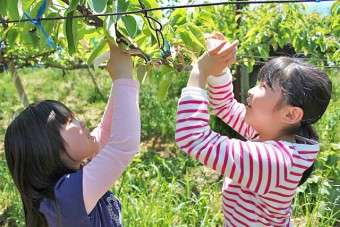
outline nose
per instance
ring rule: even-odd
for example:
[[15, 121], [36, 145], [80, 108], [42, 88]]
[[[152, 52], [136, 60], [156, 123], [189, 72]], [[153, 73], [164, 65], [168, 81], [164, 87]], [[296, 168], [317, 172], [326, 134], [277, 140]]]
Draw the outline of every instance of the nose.
[[80, 126], [83, 128], [86, 128], [86, 123], [83, 121], [78, 121], [80, 122]]
[[86, 128], [86, 126], [85, 122], [80, 120], [76, 118], [73, 120], [73, 122], [77, 127]]
[[254, 93], [254, 91], [255, 87], [252, 87], [252, 88], [248, 90], [248, 96], [252, 96]]

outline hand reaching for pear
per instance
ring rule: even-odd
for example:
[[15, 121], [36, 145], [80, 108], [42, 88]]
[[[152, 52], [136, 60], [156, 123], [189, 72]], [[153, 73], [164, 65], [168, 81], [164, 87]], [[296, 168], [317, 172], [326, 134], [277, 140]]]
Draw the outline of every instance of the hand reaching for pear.
[[116, 45], [110, 42], [108, 42], [108, 43], [110, 47], [110, 58], [107, 63], [106, 67], [109, 73], [112, 80], [113, 81], [117, 79], [132, 79], [133, 62], [130, 54], [124, 51], [123, 49]]

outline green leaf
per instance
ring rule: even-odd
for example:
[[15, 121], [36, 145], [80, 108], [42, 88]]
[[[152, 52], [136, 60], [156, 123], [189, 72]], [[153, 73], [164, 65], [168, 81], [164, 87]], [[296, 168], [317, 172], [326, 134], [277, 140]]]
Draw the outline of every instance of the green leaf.
[[0, 29], [0, 38], [1, 40], [6, 38], [7, 36], [7, 34], [10, 29], [9, 27], [6, 29]]
[[75, 13], [75, 11], [73, 11], [67, 14], [67, 15], [65, 27], [65, 35], [67, 40], [68, 46], [68, 52], [71, 56], [76, 52], [77, 48], [77, 29], [78, 31], [77, 23], [77, 19], [73, 18], [72, 18]]
[[96, 58], [106, 50], [107, 49], [103, 49], [105, 48], [107, 43], [105, 39], [102, 39], [95, 48], [89, 57], [86, 64], [91, 65]]
[[167, 76], [166, 78], [164, 78], [161, 82], [159, 86], [158, 96], [160, 99], [164, 99], [166, 96], [166, 95], [171, 83], [171, 78], [170, 80]]
[[146, 78], [147, 72], [147, 66], [143, 64], [139, 64], [141, 65], [138, 65], [137, 70], [137, 77], [139, 81], [140, 84], [144, 84]]
[[[42, 26], [47, 34], [50, 35], [51, 35], [52, 32], [55, 24], [56, 24], [56, 21], [54, 20], [46, 20], [41, 22]], [[51, 12], [53, 13], [49, 13], [46, 17], [47, 18], [53, 18], [60, 17], [60, 14], [59, 14], [55, 12]]]
[[22, 40], [25, 46], [27, 46], [31, 44], [31, 39], [29, 29], [33, 26], [29, 25], [31, 26], [27, 26], [23, 27], [23, 28], [22, 32], [18, 33], [20, 34], [20, 40]]
[[247, 72], [250, 73], [253, 71], [253, 67], [255, 64], [255, 60], [250, 58], [243, 58], [242, 61], [243, 59], [243, 63], [247, 68]]
[[[112, 42], [115, 43], [116, 36], [116, 32], [115, 28], [116, 20], [117, 19], [116, 16], [111, 16], [113, 17], [107, 17], [105, 21], [104, 19], [104, 33], [107, 38]], [[112, 11], [115, 13], [115, 10]], [[114, 3], [116, 2], [115, 0]]]
[[117, 12], [126, 12], [129, 6], [129, 1], [127, 0], [115, 0], [113, 1], [117, 1]]
[[258, 50], [260, 54], [263, 59], [267, 59], [269, 56], [269, 46], [265, 44], [261, 44], [259, 45], [258, 46]]
[[[117, 0], [113, 0], [112, 5], [112, 13], [117, 13], [118, 11], [118, 6], [119, 2]], [[119, 19], [117, 15], [115, 15], [107, 17], [106, 21], [112, 21], [113, 23], [117, 23], [118, 19]]]
[[203, 34], [203, 33], [199, 27], [193, 23], [190, 22], [186, 24], [189, 29], [191, 33], [190, 36], [192, 39], [193, 37], [193, 41], [196, 45], [197, 44], [203, 48], [205, 48], [205, 40]]
[[187, 20], [186, 15], [186, 11], [187, 13], [186, 9], [177, 9], [173, 11], [170, 16], [170, 24], [172, 27], [177, 26], [183, 25]]
[[[106, 30], [104, 30], [104, 34], [107, 39], [111, 42], [114, 43], [116, 43], [116, 39], [115, 41], [116, 36], [115, 32], [110, 32]], [[114, 31], [113, 29], [112, 31]]]
[[103, 28], [98, 28], [98, 29], [93, 27], [87, 26], [85, 27], [81, 27], [83, 28], [78, 29], [77, 35], [77, 39], [80, 40], [82, 39], [89, 40], [89, 39], [98, 37], [98, 31]]
[[18, 0], [18, 6], [17, 4], [19, 16], [21, 18], [23, 16], [22, 1], [23, 0]]
[[43, 3], [43, 1], [39, 1], [41, 2], [36, 3], [28, 13], [27, 11], [28, 15], [32, 18], [35, 18], [39, 9]]
[[162, 65], [161, 70], [161, 74], [163, 75], [167, 75], [165, 74], [171, 75], [175, 73], [174, 70], [175, 72], [174, 68], [167, 65]]
[[138, 28], [137, 25], [137, 23], [134, 17], [132, 16], [127, 15], [127, 16], [122, 17], [122, 20], [124, 23], [130, 37], [133, 38], [136, 36]]
[[15, 28], [11, 29], [8, 33], [8, 43], [10, 47], [13, 47], [15, 44], [15, 42], [17, 38], [19, 33], [18, 29]]
[[107, 3], [106, 0], [87, 0], [87, 2], [89, 6], [93, 12], [98, 14], [103, 13], [105, 12], [107, 7]]
[[34, 48], [38, 48], [39, 42], [40, 40], [37, 34], [37, 32], [32, 32], [30, 33], [32, 44], [32, 45]]
[[36, 30], [30, 31], [30, 26], [26, 26], [28, 27], [23, 29], [25, 30], [19, 32], [20, 36], [20, 37], [24, 42], [25, 44], [28, 48], [32, 48], [33, 47], [34, 49], [39, 47], [39, 42], [40, 40], [37, 34], [40, 31]]
[[0, 7], [1, 5], [0, 10], [0, 14], [2, 17], [6, 17], [7, 13], [7, 6], [8, 0], [0, 0]]
[[337, 1], [332, 5], [331, 10], [332, 15], [335, 15], [333, 16], [340, 14], [340, 1]]
[[[23, 4], [22, 5], [22, 9], [24, 12], [28, 11], [31, 6], [35, 1], [36, 3], [36, 0], [24, 0]], [[40, 5], [44, 2], [42, 0]], [[10, 1], [12, 0], [7, 0]]]
[[[127, 0], [113, 0], [113, 5], [112, 3], [113, 8], [112, 12], [115, 13], [122, 12], [126, 12], [129, 6], [130, 2]], [[116, 23], [118, 22], [118, 20], [123, 16], [121, 15], [117, 15], [118, 16], [114, 16], [113, 20], [115, 24]]]
[[80, 0], [70, 0], [69, 6], [66, 11], [66, 13], [68, 13], [74, 10], [75, 10], [78, 5]]
[[19, 20], [21, 17], [23, 13], [22, 10], [22, 4], [21, 0], [8, 0], [8, 12], [11, 20]]
[[[55, 30], [55, 29], [57, 22], [54, 20], [45, 20], [41, 22], [42, 26], [44, 29], [47, 35], [51, 36], [51, 35]], [[50, 47], [48, 43], [46, 38], [44, 36], [40, 30], [40, 48], [43, 49], [45, 45], [48, 49]], [[46, 18], [53, 18], [60, 17], [61, 15], [55, 12], [54, 12], [47, 14]]]
[[326, 40], [323, 35], [321, 38], [320, 36], [319, 42], [319, 46], [322, 52], [325, 52], [326, 50], [326, 45], [327, 45]]
[[[144, 5], [145, 3], [146, 8], [159, 8], [159, 5], [156, 0], [146, 0], [148, 1], [143, 1]], [[152, 13], [155, 17], [155, 19], [160, 20], [162, 19], [162, 11], [160, 10], [154, 10], [156, 11], [152, 11]]]
[[188, 23], [183, 25], [178, 28], [177, 31], [182, 39], [185, 45], [186, 46], [192, 48], [196, 54], [197, 55], [199, 55], [201, 51], [201, 50], [205, 48], [205, 41], [203, 35], [203, 34], [199, 28], [194, 24], [190, 22]]
[[199, 14], [199, 18], [198, 19], [203, 22], [203, 24], [207, 27], [208, 27], [213, 30], [216, 30], [216, 25], [212, 18], [212, 16], [209, 12], [205, 11], [204, 11]]

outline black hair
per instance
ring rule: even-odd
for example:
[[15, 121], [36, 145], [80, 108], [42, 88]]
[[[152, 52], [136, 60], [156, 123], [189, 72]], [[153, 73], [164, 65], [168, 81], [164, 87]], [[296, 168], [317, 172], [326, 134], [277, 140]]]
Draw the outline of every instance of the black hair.
[[44, 198], [51, 198], [54, 202], [54, 187], [59, 178], [66, 174], [74, 171], [66, 166], [61, 159], [61, 154], [66, 153], [64, 141], [60, 134], [60, 131], [64, 124], [74, 117], [73, 112], [63, 104], [57, 101], [49, 100], [45, 100], [30, 105], [17, 115], [7, 128], [5, 135], [5, 154], [8, 167], [11, 175], [19, 191], [23, 203], [26, 226], [32, 227], [41, 226], [47, 226], [47, 223], [42, 213], [39, 212], [40, 201]]
[[[293, 106], [300, 107], [303, 111], [303, 117], [300, 123], [293, 128], [289, 129], [288, 133], [292, 133], [311, 139], [318, 140], [317, 132], [313, 129], [312, 124], [316, 123], [323, 115], [331, 99], [332, 88], [332, 84], [326, 73], [322, 71], [312, 64], [296, 58], [284, 57], [279, 57], [271, 60], [262, 67], [259, 72], [258, 80], [262, 82], [266, 82], [273, 90], [281, 92], [283, 97], [282, 101], [278, 106], [282, 104], [288, 104]], [[310, 168], [305, 171], [300, 181], [299, 185], [303, 184], [311, 174], [314, 164]]]

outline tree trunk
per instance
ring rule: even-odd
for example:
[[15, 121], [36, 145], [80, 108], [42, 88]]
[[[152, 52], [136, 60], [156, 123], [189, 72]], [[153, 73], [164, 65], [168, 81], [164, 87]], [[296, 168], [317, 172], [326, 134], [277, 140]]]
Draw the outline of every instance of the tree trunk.
[[28, 99], [25, 92], [22, 84], [18, 74], [16, 70], [15, 65], [13, 61], [11, 61], [7, 63], [9, 70], [12, 76], [13, 81], [17, 90], [20, 100], [25, 108], [27, 106], [29, 105]]
[[246, 100], [248, 96], [249, 84], [249, 74], [247, 70], [247, 68], [242, 62], [240, 65], [240, 81], [241, 89], [240, 87], [241, 93], [241, 101], [242, 103], [246, 103]]
[[[237, 66], [236, 71], [236, 78], [234, 82], [234, 96], [237, 101], [241, 102], [242, 93], [241, 86], [241, 66]], [[242, 11], [242, 7], [241, 3], [236, 3], [236, 16], [238, 16]], [[237, 21], [237, 28], [240, 29], [241, 19], [241, 17], [239, 17]], [[239, 1], [241, 0], [236, 0]]]

